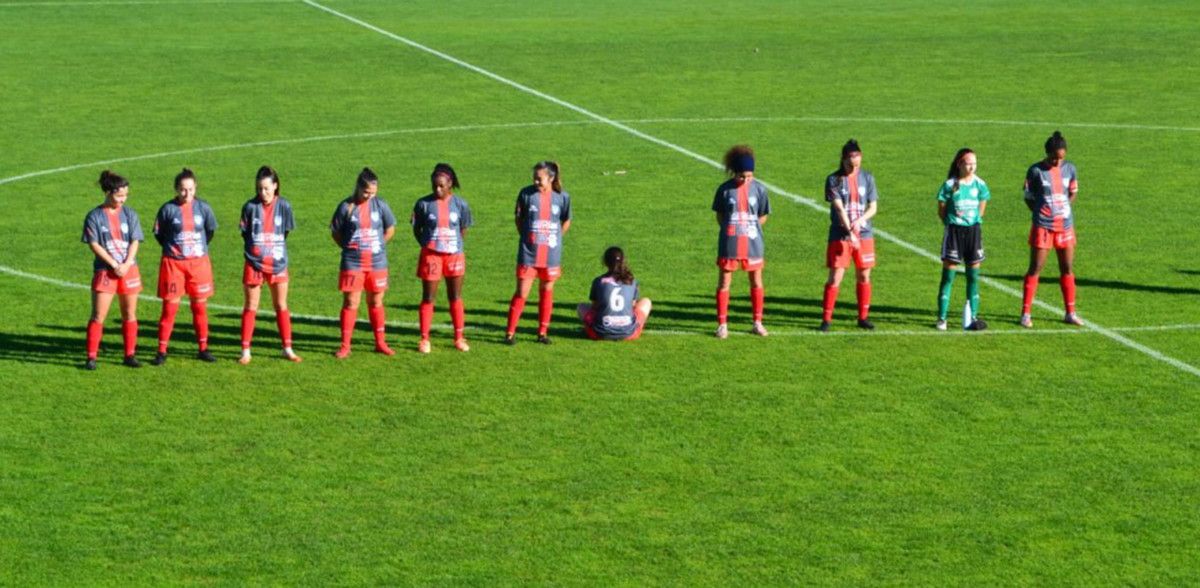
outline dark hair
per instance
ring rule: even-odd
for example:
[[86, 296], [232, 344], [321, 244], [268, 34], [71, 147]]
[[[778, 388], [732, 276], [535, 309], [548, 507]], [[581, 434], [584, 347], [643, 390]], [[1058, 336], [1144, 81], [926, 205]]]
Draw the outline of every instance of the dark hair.
[[378, 183], [378, 176], [368, 167], [364, 167], [357, 176], [354, 193], [356, 197], [361, 195], [368, 185]]
[[270, 178], [276, 186], [275, 192], [275, 196], [279, 195], [281, 188], [280, 180], [276, 171], [269, 166], [264, 165], [257, 170], [255, 184], [255, 192], [257, 195], [258, 185], [265, 179]]
[[536, 163], [533, 167], [533, 172], [535, 176], [539, 170], [546, 170], [549, 174], [553, 191], [558, 192], [562, 191], [559, 166], [556, 162], [547, 160]]
[[98, 183], [102, 190], [106, 194], [112, 194], [120, 189], [129, 185], [129, 183], [127, 179], [107, 169], [102, 171], [99, 177]]
[[972, 149], [965, 147], [958, 150], [951, 163], [948, 171], [947, 178], [953, 180], [952, 192], [956, 192], [959, 186], [959, 182], [961, 178], [959, 170], [960, 163], [967, 154], [971, 154], [975, 153]]
[[625, 259], [625, 254], [621, 248], [616, 246], [607, 248], [603, 256], [603, 262], [609, 271], [607, 274], [617, 281], [624, 284], [631, 284], [634, 280], [633, 274], [626, 264]]
[[1060, 131], [1056, 130], [1045, 142], [1045, 152], [1048, 154], [1053, 154], [1060, 149], [1067, 150], [1067, 143]]
[[[725, 154], [723, 160], [725, 171], [730, 175], [734, 175], [746, 171], [753, 171], [754, 168], [753, 163], [755, 156], [753, 149], [748, 145], [741, 144], [731, 147]], [[750, 166], [746, 169], [747, 158]]]
[[847, 171], [846, 169], [845, 162], [850, 153], [856, 152], [861, 153], [862, 151], [855, 138], [850, 138], [843, 146], [841, 150], [841, 157], [838, 166], [838, 174], [845, 175]]
[[437, 163], [431, 173], [430, 179], [431, 181], [431, 190], [436, 191], [436, 179], [437, 175], [442, 174], [449, 176], [452, 188], [459, 188], [460, 186], [455, 170], [448, 163]]
[[174, 186], [176, 190], [180, 189], [182, 181], [186, 179], [190, 179], [196, 182], [196, 177], [194, 173], [191, 169], [185, 167], [174, 177]]

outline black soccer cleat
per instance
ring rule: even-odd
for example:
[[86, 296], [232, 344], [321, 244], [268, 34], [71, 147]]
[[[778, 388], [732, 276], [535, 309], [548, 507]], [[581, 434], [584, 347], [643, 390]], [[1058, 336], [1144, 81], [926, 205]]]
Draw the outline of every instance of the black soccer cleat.
[[545, 345], [551, 345], [552, 341], [547, 334], [542, 334], [537, 336], [537, 343]]
[[515, 334], [506, 334], [503, 343], [508, 346], [515, 346], [516, 342], [515, 338]]
[[208, 349], [197, 352], [197, 359], [209, 363], [213, 363], [217, 361], [217, 360]]
[[987, 323], [980, 319], [975, 319], [969, 326], [968, 324], [967, 330], [972, 331], [982, 331], [987, 329]]
[[858, 327], [865, 330], [874, 330], [875, 326], [872, 322], [866, 319], [859, 319], [857, 323]]
[[129, 355], [124, 358], [123, 365], [132, 368], [138, 368], [142, 367], [141, 362], [133, 355]]
[[151, 365], [156, 366], [160, 366], [166, 363], [168, 355], [164, 352], [158, 352], [153, 360], [151, 360]]
[[94, 359], [88, 359], [82, 367], [86, 370], [93, 371], [97, 369], [97, 361]]
[[819, 332], [828, 332], [831, 327], [831, 321], [823, 320], [818, 328]]

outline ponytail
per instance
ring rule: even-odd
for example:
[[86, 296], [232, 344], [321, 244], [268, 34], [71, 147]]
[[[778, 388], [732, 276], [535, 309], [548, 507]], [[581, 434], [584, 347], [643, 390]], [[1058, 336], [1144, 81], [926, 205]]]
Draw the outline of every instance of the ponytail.
[[608, 275], [617, 281], [624, 284], [631, 284], [634, 280], [634, 275], [626, 264], [625, 254], [620, 247], [613, 246], [608, 248], [605, 252], [603, 258], [603, 262], [609, 271]]
[[562, 189], [560, 175], [560, 169], [557, 162], [545, 160], [537, 163], [533, 168], [533, 173], [536, 175], [538, 171], [543, 170], [547, 171], [551, 179], [551, 183], [553, 191], [562, 193]]
[[368, 167], [364, 167], [360, 172], [356, 179], [355, 189], [354, 193], [356, 197], [360, 196], [369, 185], [378, 183], [378, 177], [373, 170]]
[[965, 147], [958, 150], [951, 163], [947, 175], [947, 179], [953, 180], [952, 189], [951, 193], [957, 192], [959, 186], [959, 182], [961, 178], [959, 168], [960, 163], [967, 154], [971, 154], [975, 153], [972, 149]]
[[128, 187], [129, 183], [127, 179], [107, 169], [102, 171], [99, 177], [98, 183], [105, 195], [114, 193], [124, 187]]
[[1060, 131], [1056, 130], [1045, 142], [1045, 151], [1048, 155], [1056, 153], [1060, 149], [1067, 150], [1067, 143]]
[[269, 166], [264, 165], [259, 168], [256, 174], [255, 187], [255, 192], [257, 195], [258, 186], [262, 180], [270, 178], [276, 186], [275, 192], [275, 196], [278, 197], [281, 190], [281, 184], [277, 172]]

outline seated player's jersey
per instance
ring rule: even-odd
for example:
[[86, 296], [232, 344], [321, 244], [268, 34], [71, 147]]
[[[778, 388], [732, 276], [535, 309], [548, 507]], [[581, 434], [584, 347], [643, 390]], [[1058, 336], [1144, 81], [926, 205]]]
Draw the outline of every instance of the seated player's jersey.
[[293, 211], [289, 201], [281, 197], [276, 197], [270, 205], [266, 205], [256, 196], [244, 204], [241, 214], [240, 227], [244, 242], [244, 253], [246, 261], [257, 271], [269, 274], [281, 274], [287, 269], [288, 263], [286, 240], [287, 234], [295, 228]]
[[1074, 164], [1065, 160], [1057, 167], [1051, 168], [1043, 161], [1031, 166], [1027, 172], [1024, 188], [1024, 199], [1031, 205], [1033, 216], [1032, 220], [1035, 225], [1054, 231], [1063, 231], [1073, 227], [1073, 215], [1070, 199], [1078, 191], [1077, 174]]
[[986, 183], [980, 178], [976, 177], [969, 182], [959, 182], [956, 189], [954, 179], [947, 179], [940, 189], [937, 195], [937, 201], [946, 203], [946, 214], [945, 223], [960, 226], [970, 226], [981, 223], [980, 208], [982, 203], [987, 201], [990, 197], [990, 191]]
[[722, 259], [762, 259], [764, 255], [764, 240], [759, 222], [759, 218], [770, 214], [769, 198], [765, 186], [756, 180], [739, 184], [736, 180], [730, 179], [717, 188], [712, 205], [712, 210], [718, 214], [720, 221], [720, 231], [718, 239], [718, 257]]
[[[97, 243], [103, 248], [119, 263], [123, 263], [127, 260], [130, 246], [135, 241], [144, 241], [144, 236], [138, 215], [131, 207], [123, 206], [116, 210], [99, 206], [89, 211], [85, 218], [82, 236], [82, 243]], [[95, 271], [112, 269], [96, 255], [93, 265]]]
[[433, 193], [418, 200], [415, 204], [410, 221], [413, 228], [414, 236], [421, 247], [440, 253], [455, 254], [463, 252], [464, 244], [462, 231], [472, 226], [473, 220], [469, 206], [465, 200], [454, 194], [445, 199], [439, 199]]
[[[879, 200], [875, 181], [871, 173], [860, 169], [857, 173], [846, 175], [836, 172], [827, 176], [825, 187], [825, 200], [830, 203], [830, 226], [828, 234], [828, 241], [837, 241], [850, 238], [849, 232], [843, 227], [838, 214], [832, 205], [835, 200], [840, 201], [851, 223], [865, 214], [870, 204]], [[869, 219], [861, 228], [858, 235], [860, 239], [873, 239], [873, 226]]]
[[395, 225], [396, 220], [389, 206], [377, 196], [359, 204], [353, 195], [339, 203], [332, 218], [330, 228], [342, 245], [341, 271], [366, 271], [387, 269], [386, 246], [384, 235], [387, 230]]
[[637, 320], [635, 305], [639, 295], [639, 286], [635, 279], [630, 285], [619, 282], [610, 276], [604, 275], [594, 279], [591, 288], [590, 298], [592, 302], [593, 320], [592, 329], [600, 336], [607, 339], [624, 339], [633, 335], [637, 329]]
[[518, 193], [516, 204], [516, 215], [520, 223], [520, 240], [517, 255], [517, 265], [539, 268], [558, 268], [561, 264], [563, 235], [561, 226], [572, 218], [571, 214], [570, 195], [565, 192], [541, 192], [534, 186], [527, 186]]
[[217, 230], [217, 221], [211, 207], [204, 201], [198, 198], [181, 205], [174, 200], [168, 201], [160, 208], [156, 217], [153, 232], [162, 249], [163, 257], [180, 260], [204, 258], [208, 253], [209, 237]]

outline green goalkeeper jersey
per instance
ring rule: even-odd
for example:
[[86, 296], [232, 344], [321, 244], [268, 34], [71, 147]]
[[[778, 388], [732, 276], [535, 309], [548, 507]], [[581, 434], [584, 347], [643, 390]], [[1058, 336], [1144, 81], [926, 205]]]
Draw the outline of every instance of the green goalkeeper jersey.
[[953, 179], [948, 179], [942, 186], [937, 195], [938, 201], [946, 203], [946, 212], [945, 223], [960, 226], [972, 226], [982, 222], [980, 211], [982, 204], [990, 198], [990, 192], [986, 184], [982, 179], [975, 177], [970, 181], [958, 183], [957, 190]]

